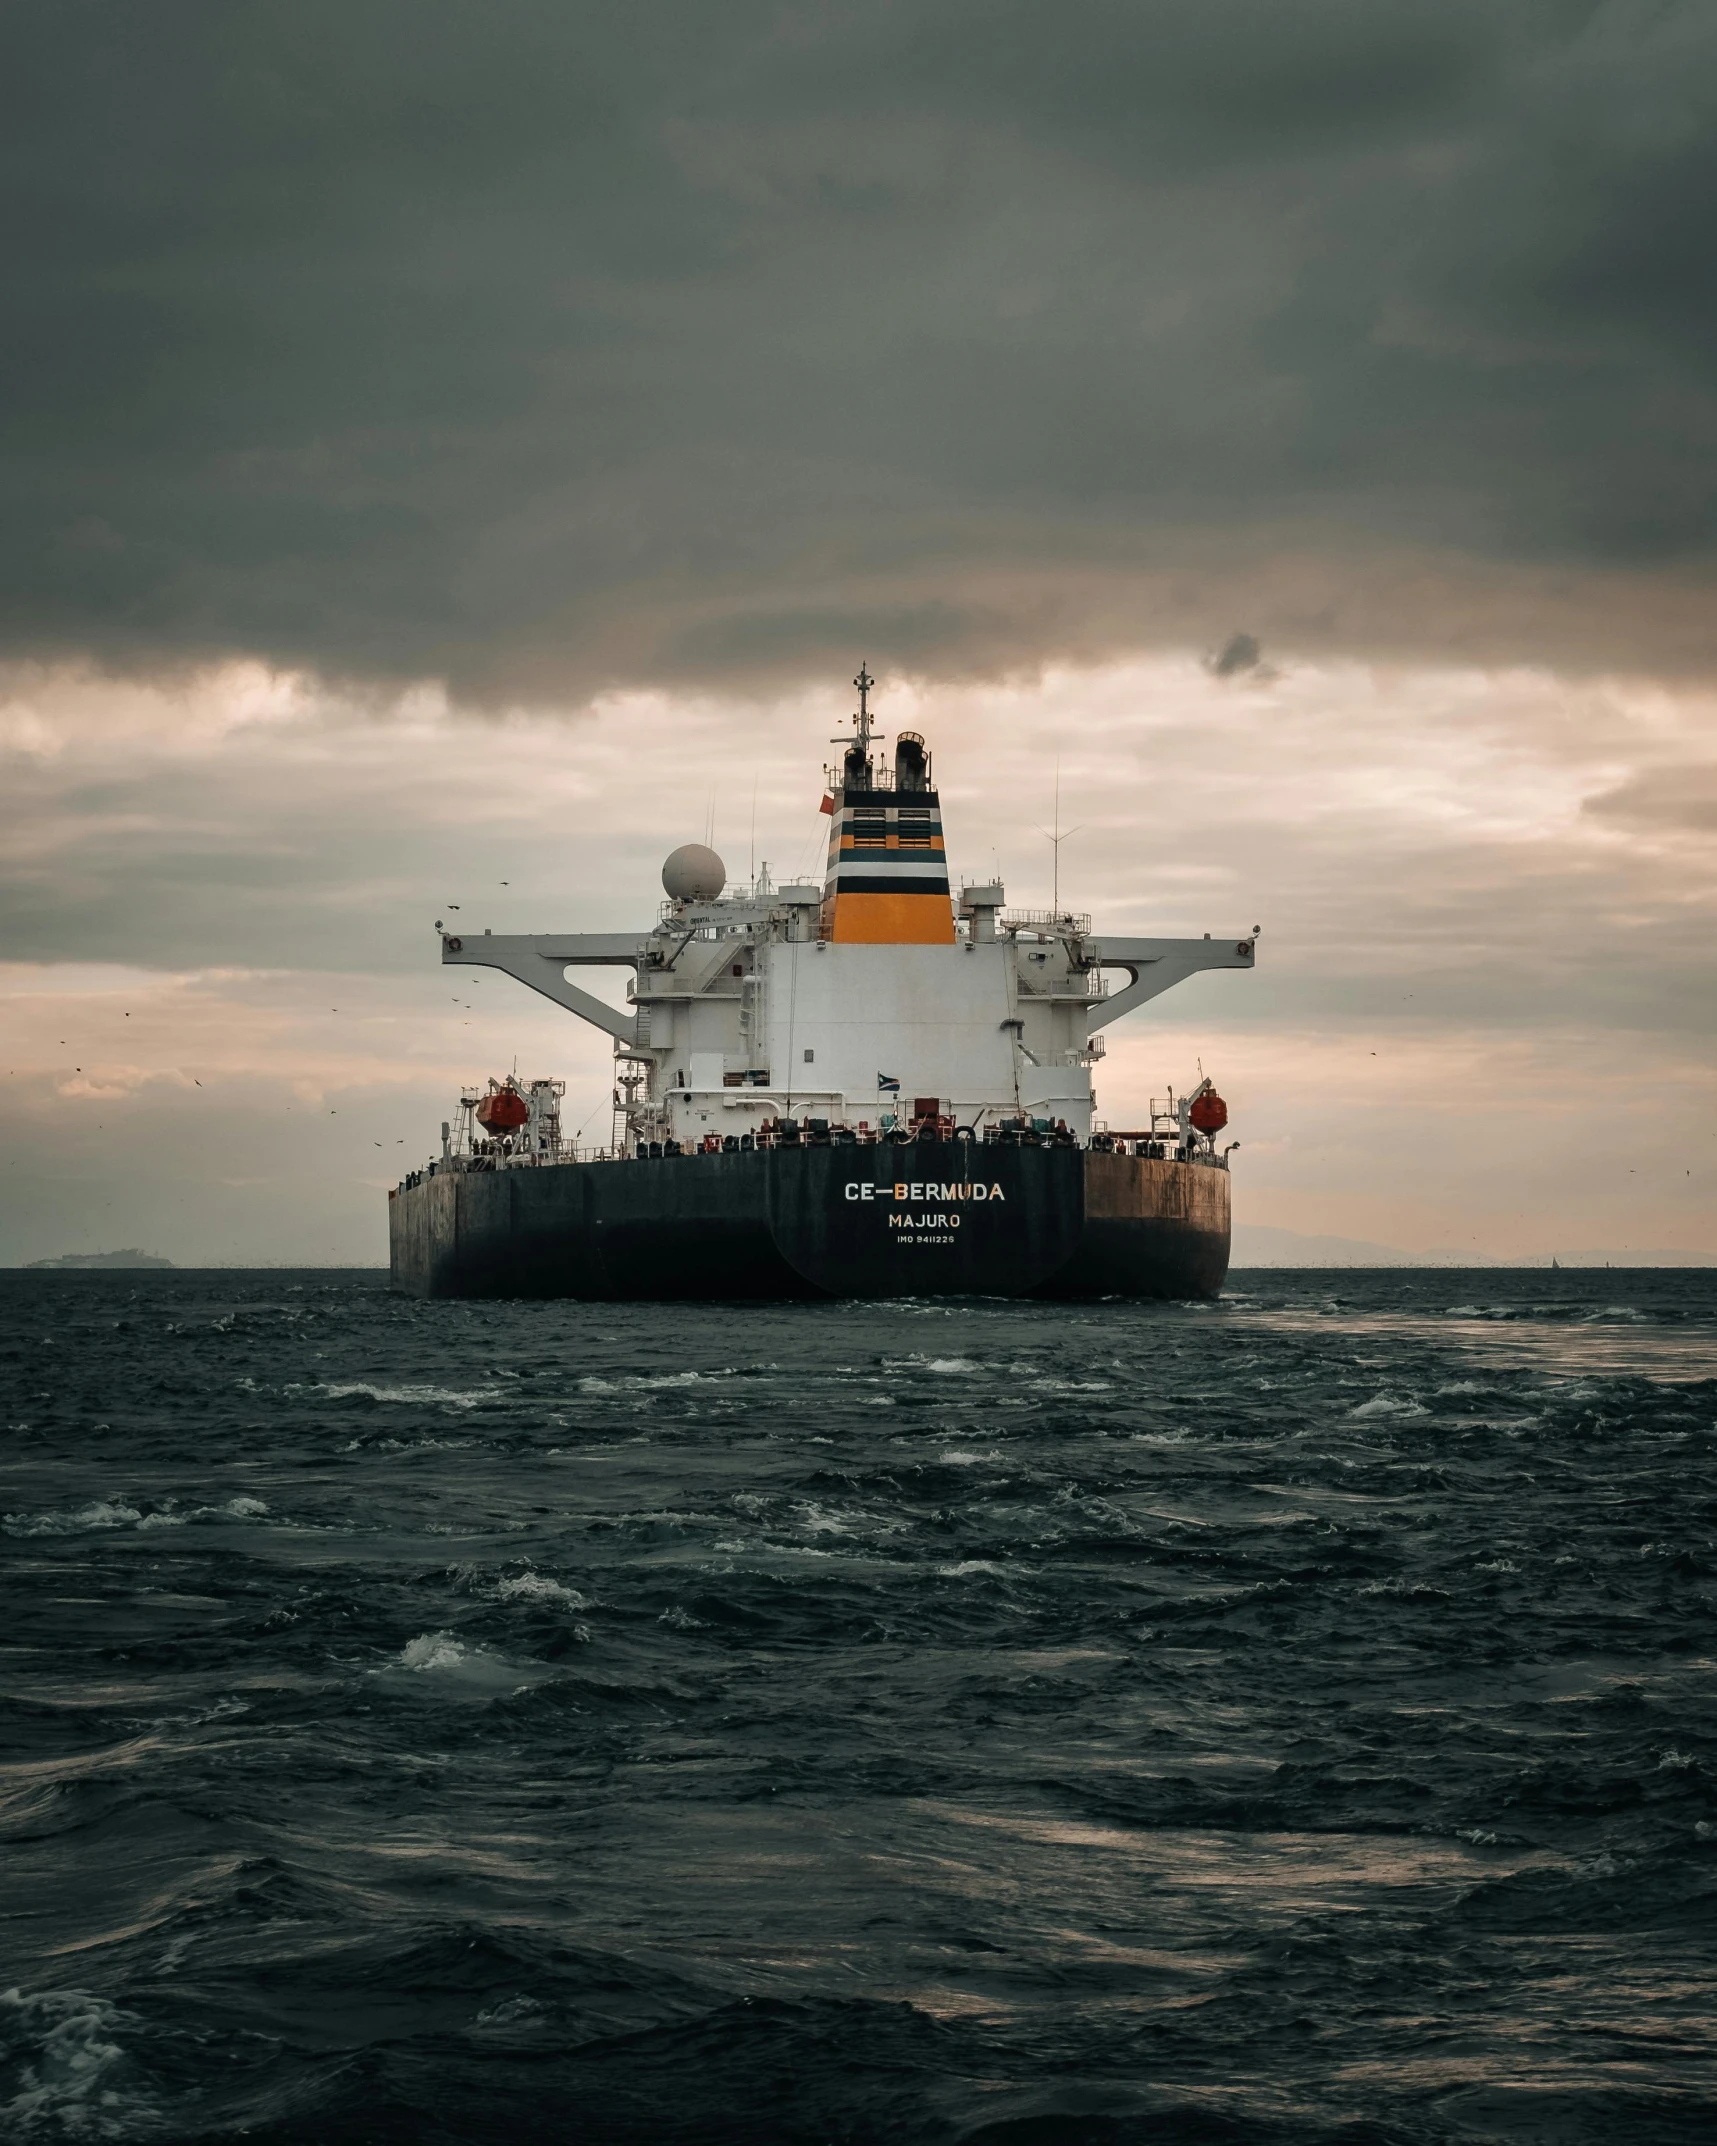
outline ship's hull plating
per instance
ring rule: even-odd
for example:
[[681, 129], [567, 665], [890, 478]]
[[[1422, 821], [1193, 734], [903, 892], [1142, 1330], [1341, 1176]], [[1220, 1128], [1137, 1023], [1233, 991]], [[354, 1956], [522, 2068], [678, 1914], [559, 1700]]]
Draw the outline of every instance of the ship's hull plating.
[[914, 1144], [909, 1146], [823, 1147], [435, 1175], [390, 1196], [391, 1269], [394, 1286], [428, 1296], [709, 1300], [952, 1295], [1209, 1298], [1221, 1291], [1230, 1252], [1229, 1176], [1223, 1169], [1078, 1149]]

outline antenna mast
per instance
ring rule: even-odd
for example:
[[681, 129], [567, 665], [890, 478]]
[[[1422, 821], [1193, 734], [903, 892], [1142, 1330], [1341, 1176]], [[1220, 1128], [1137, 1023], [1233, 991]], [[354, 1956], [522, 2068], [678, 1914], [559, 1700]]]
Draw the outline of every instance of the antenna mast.
[[1065, 831], [1061, 830], [1059, 814], [1059, 755], [1055, 763], [1054, 792], [1054, 830], [1037, 830], [1051, 843], [1053, 856], [1052, 877], [1052, 915], [1060, 916], [1059, 885], [1059, 856], [1061, 844], [1072, 836], [1084, 830], [1085, 823]]
[[1053, 857], [1052, 878], [1052, 912], [1058, 916], [1060, 912], [1059, 895], [1059, 854], [1062, 838], [1059, 811], [1059, 754], [1055, 761], [1053, 818], [1055, 831], [1052, 840]]
[[[861, 662], [861, 668], [853, 682], [859, 691], [860, 704], [852, 719], [855, 725], [856, 736], [850, 743], [863, 756], [868, 756], [873, 731], [868, 705], [868, 696], [876, 682], [869, 672], [867, 664]], [[847, 740], [839, 738], [830, 741], [839, 744], [848, 744]]]
[[853, 681], [859, 692], [860, 706], [853, 718], [856, 728], [856, 743], [861, 751], [868, 752], [871, 735], [871, 727], [868, 706], [868, 695], [875, 682], [869, 673], [867, 664], [861, 661], [861, 669]]

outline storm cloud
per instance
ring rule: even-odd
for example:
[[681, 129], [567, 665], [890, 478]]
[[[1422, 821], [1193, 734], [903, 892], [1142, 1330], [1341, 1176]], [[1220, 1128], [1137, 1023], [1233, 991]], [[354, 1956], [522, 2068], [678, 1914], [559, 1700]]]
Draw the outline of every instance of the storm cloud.
[[0, 654], [156, 674], [236, 656], [385, 691], [428, 677], [468, 704], [563, 703], [614, 686], [695, 682], [750, 690], [847, 669], [860, 649], [922, 678], [968, 679], [1157, 647], [1223, 647], [1240, 621], [1274, 654], [1362, 653], [1698, 674], [1717, 653], [1710, 583], [1717, 487], [1717, 12], [1704, 5], [1472, 0], [1208, 0], [1187, 4], [690, 4], [77, 4], [9, 8], [0, 90], [5, 335], [0, 340]]

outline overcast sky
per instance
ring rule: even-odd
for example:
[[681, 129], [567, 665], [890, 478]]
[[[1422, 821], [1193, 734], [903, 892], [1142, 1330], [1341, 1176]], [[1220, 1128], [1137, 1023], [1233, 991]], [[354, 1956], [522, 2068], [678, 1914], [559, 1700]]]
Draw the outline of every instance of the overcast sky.
[[1712, 932], [1717, 884], [1717, 10], [1705, 5], [1377, 0], [749, 5], [89, 5], [13, 6], [0, 24], [0, 994], [0, 1261], [137, 1242], [187, 1259], [379, 1259], [388, 1179], [427, 1152], [459, 1080], [506, 1067], [563, 1071], [598, 1132], [608, 1080], [600, 1041], [501, 978], [448, 987], [430, 928], [449, 902], [499, 929], [618, 925], [650, 916], [661, 856], [707, 823], [740, 876], [752, 842], [781, 871], [816, 849], [818, 770], [860, 656], [883, 678], [882, 719], [931, 733], [957, 862], [1046, 896], [1050, 789], [1061, 760], [1068, 893], [1116, 930], [1264, 931], [1259, 973], [1197, 980], [1114, 1030], [1098, 1091], [1113, 1118], [1206, 1064], [1234, 1100], [1238, 1214], [1282, 1227], [1491, 1254], [1717, 1248]]

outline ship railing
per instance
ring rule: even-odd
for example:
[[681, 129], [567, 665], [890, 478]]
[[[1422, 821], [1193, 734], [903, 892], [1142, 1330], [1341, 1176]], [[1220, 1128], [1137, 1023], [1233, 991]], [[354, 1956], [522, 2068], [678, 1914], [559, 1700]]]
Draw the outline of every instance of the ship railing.
[[1091, 915], [1049, 910], [1003, 910], [997, 917], [998, 929], [1011, 934], [1053, 938], [1088, 937], [1094, 928]]
[[[431, 1162], [407, 1175], [400, 1183], [403, 1190], [434, 1176], [574, 1164], [635, 1160], [637, 1142], [622, 1147], [559, 1143], [554, 1150], [508, 1157], [459, 1154]], [[1176, 1130], [1161, 1127], [1153, 1133], [1094, 1130], [1091, 1141], [1076, 1144], [1148, 1159], [1179, 1160], [1198, 1166], [1228, 1170], [1228, 1151], [1199, 1139], [1184, 1153]], [[836, 1127], [832, 1144], [865, 1147], [879, 1145], [920, 1146], [915, 1135], [901, 1140], [896, 1132]], [[783, 1142], [778, 1133], [759, 1131], [752, 1136], [755, 1151], [785, 1146], [790, 1149], [830, 1144], [829, 1135], [814, 1135]], [[689, 1140], [681, 1144], [679, 1154], [689, 1159], [710, 1151]], [[980, 1138], [975, 1144], [957, 1140], [943, 1144], [983, 1148], [993, 1143]], [[1034, 1143], [1048, 1137], [1033, 1133]]]
[[584, 1146], [566, 1141], [555, 1141], [533, 1149], [524, 1148], [510, 1154], [457, 1152], [436, 1165], [438, 1172], [451, 1173], [525, 1169], [572, 1163], [624, 1159], [631, 1149], [608, 1146]]
[[[702, 943], [743, 936], [771, 918], [788, 916], [796, 905], [785, 903], [778, 888], [753, 893], [743, 889], [703, 902], [688, 905], [668, 897], [657, 906], [657, 930], [675, 933], [685, 943]], [[822, 884], [822, 870], [820, 864], [809, 883]], [[702, 913], [688, 918], [688, 906]]]
[[921, 794], [934, 788], [934, 784], [927, 780], [910, 782], [902, 786], [897, 780], [897, 770], [881, 760], [871, 763], [867, 780], [861, 783], [847, 775], [844, 762], [837, 764], [824, 763], [825, 789], [838, 795], [845, 786], [890, 792], [899, 790], [902, 796]]

